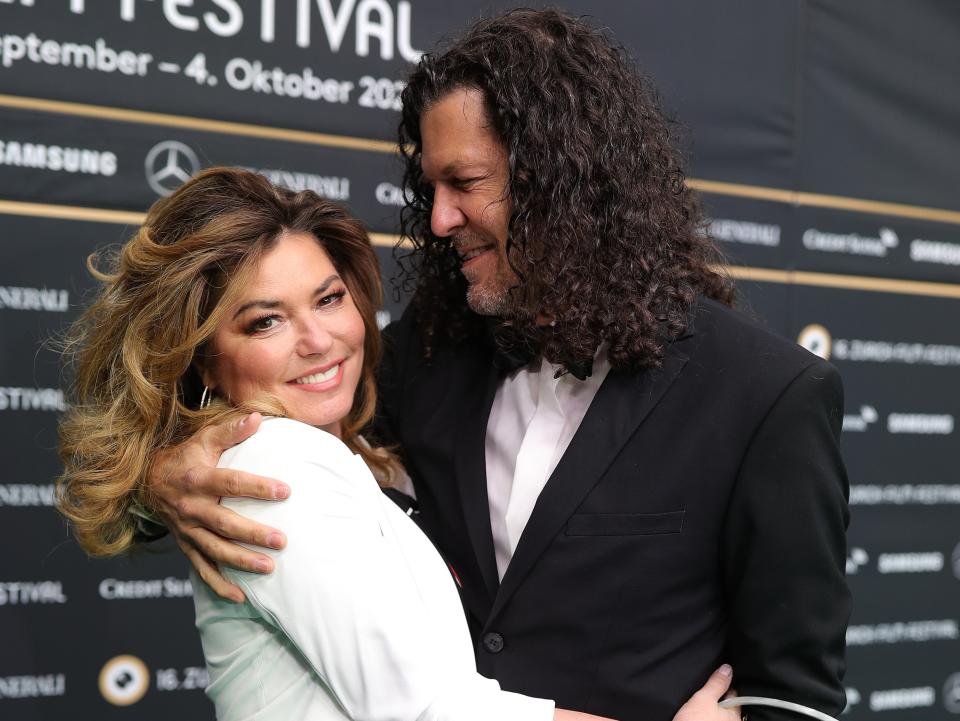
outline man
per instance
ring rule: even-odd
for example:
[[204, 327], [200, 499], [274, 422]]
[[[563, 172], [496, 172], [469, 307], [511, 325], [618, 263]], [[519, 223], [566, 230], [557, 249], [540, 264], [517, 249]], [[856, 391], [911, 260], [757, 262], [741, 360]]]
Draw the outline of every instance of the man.
[[[400, 139], [411, 197], [402, 222], [416, 249], [402, 261], [418, 280], [415, 297], [403, 319], [385, 331], [388, 354], [381, 371], [378, 441], [397, 444], [415, 486], [424, 524], [457, 573], [476, 645], [478, 668], [509, 690], [556, 699], [559, 706], [620, 718], [667, 719], [721, 660], [733, 663], [739, 693], [783, 698], [836, 714], [843, 708], [844, 635], [850, 607], [844, 577], [847, 480], [838, 448], [843, 396], [835, 370], [803, 349], [758, 329], [729, 308], [734, 295], [708, 239], [651, 89], [603, 34], [556, 11], [518, 11], [478, 24], [442, 54], [424, 57], [404, 93]], [[269, 560], [219, 538], [282, 546], [282, 534], [225, 515], [210, 496], [282, 497], [283, 491], [266, 479], [224, 476], [207, 468], [222, 448], [252, 431], [219, 429], [164, 458], [155, 477], [187, 479], [157, 485], [157, 495], [180, 544], [206, 580], [224, 595], [237, 593], [220, 579], [209, 559], [269, 571]], [[752, 709], [752, 719], [791, 717]]]

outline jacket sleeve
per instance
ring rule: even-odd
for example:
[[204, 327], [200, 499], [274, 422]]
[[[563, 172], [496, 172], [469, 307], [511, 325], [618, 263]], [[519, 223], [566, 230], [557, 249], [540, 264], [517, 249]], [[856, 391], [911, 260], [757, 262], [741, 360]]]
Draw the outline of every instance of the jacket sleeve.
[[409, 559], [383, 531], [384, 513], [378, 490], [361, 460], [333, 437], [293, 421], [270, 420], [225, 461], [231, 467], [270, 475], [291, 484], [291, 498], [283, 504], [236, 498], [225, 502], [243, 515], [284, 529], [288, 536], [287, 549], [275, 553], [276, 570], [265, 576], [224, 568], [228, 576], [242, 587], [248, 599], [269, 624], [283, 631], [349, 717], [358, 721], [466, 721], [494, 719], [548, 721], [554, 715], [552, 702], [502, 691], [496, 681], [483, 677], [473, 669], [472, 649], [467, 646], [458, 658], [449, 658], [450, 647], [439, 641]]
[[382, 330], [383, 355], [377, 366], [376, 376], [377, 388], [377, 406], [371, 429], [371, 435], [380, 446], [396, 446], [399, 436], [397, 430], [402, 422], [401, 416], [402, 406], [402, 385], [401, 380], [404, 376], [402, 365], [411, 343], [416, 341], [416, 330], [412, 309], [408, 308], [400, 319], [391, 323]]
[[[851, 605], [845, 574], [849, 486], [839, 447], [843, 399], [840, 377], [830, 364], [819, 361], [804, 369], [783, 391], [760, 424], [742, 462], [724, 526], [723, 569], [729, 619], [727, 659], [733, 666], [738, 694], [779, 698], [803, 704], [837, 717], [844, 707], [845, 636]], [[793, 721], [794, 713], [750, 706], [744, 710], [752, 721]]]

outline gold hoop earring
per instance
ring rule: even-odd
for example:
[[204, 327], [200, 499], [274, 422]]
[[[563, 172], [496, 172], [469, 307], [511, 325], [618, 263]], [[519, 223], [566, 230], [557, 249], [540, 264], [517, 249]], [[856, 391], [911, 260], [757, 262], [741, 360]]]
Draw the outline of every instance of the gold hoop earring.
[[213, 394], [211, 390], [205, 385], [201, 396], [199, 408], [204, 409], [209, 407], [211, 403], [213, 398]]

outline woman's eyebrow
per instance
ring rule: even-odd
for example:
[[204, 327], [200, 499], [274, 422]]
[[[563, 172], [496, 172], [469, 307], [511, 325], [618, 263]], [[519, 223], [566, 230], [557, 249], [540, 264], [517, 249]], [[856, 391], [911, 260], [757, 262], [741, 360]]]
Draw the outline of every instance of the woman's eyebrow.
[[[282, 306], [284, 302], [277, 300], [255, 299], [241, 305], [233, 315], [234, 320], [243, 313], [251, 308], [274, 309]], [[325, 279], [318, 288], [314, 291], [314, 295], [320, 294], [326, 291], [332, 284], [340, 279], [338, 275], [334, 274]]]

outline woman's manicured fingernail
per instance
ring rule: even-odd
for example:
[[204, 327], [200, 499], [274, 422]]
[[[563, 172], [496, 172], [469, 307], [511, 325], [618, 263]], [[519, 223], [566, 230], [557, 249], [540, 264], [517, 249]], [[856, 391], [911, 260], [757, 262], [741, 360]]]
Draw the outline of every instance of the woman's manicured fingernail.
[[285, 484], [275, 484], [273, 491], [274, 498], [279, 500], [288, 498], [290, 494], [290, 487]]
[[272, 548], [280, 549], [283, 543], [283, 537], [280, 533], [276, 532], [271, 532], [268, 537], [268, 545]]
[[270, 568], [270, 563], [265, 559], [258, 559], [255, 563], [255, 567], [256, 571], [261, 573], [265, 573], [269, 572]]
[[728, 677], [732, 675], [732, 667], [728, 664], [724, 664], [718, 669], [718, 673], [723, 676]]

